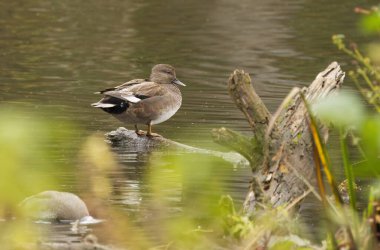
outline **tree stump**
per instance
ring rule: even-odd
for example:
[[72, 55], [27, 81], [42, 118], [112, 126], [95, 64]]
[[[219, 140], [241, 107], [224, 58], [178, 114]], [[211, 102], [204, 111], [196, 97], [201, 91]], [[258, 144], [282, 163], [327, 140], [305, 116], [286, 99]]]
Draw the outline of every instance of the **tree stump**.
[[311, 185], [315, 184], [313, 144], [308, 124], [308, 114], [304, 103], [301, 97], [302, 92], [308, 103], [312, 103], [319, 99], [331, 94], [341, 87], [345, 74], [337, 62], [332, 62], [324, 71], [320, 72], [308, 88], [294, 88], [284, 100], [276, 112], [272, 116], [252, 86], [251, 80], [248, 74], [241, 70], [235, 70], [231, 75], [228, 81], [228, 90], [237, 107], [243, 112], [253, 132], [252, 138], [247, 138], [236, 132], [224, 128], [212, 130], [215, 141], [240, 153], [247, 158], [251, 165], [253, 173], [253, 177], [244, 207], [246, 213], [253, 213], [257, 201], [261, 199], [269, 200], [274, 207], [291, 202], [301, 200]]

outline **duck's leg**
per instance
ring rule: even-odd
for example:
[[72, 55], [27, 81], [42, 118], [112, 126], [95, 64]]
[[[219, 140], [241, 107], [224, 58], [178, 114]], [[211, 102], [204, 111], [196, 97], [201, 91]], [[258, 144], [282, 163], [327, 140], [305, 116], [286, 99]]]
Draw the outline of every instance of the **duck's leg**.
[[152, 133], [152, 125], [150, 121], [148, 124], [148, 130], [146, 135], [150, 137], [159, 137], [162, 136], [156, 133]]
[[137, 124], [133, 125], [135, 126], [135, 133], [139, 136], [140, 136], [147, 134], [143, 131], [138, 129]]

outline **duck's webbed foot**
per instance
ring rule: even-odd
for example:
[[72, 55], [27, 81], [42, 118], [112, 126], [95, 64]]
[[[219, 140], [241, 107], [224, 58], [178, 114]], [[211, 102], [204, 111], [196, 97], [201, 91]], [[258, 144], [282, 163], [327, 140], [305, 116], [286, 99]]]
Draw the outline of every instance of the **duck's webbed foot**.
[[137, 125], [135, 125], [135, 133], [139, 136], [147, 135], [146, 134], [146, 132], [138, 129]]
[[149, 137], [160, 137], [162, 136], [156, 133], [153, 133], [152, 130], [152, 126], [150, 122], [148, 125], [148, 130], [146, 136]]
[[146, 136], [149, 137], [161, 137], [161, 135], [156, 133], [147, 133]]
[[139, 136], [140, 136], [146, 135], [146, 132], [142, 130], [139, 130], [134, 132]]

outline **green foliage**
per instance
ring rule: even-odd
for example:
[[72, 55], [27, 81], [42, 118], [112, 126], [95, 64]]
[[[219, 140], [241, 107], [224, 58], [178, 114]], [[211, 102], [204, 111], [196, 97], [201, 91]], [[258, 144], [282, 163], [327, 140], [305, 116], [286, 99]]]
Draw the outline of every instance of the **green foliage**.
[[234, 203], [231, 197], [227, 195], [225, 195], [220, 198], [219, 204], [221, 212], [221, 217], [223, 222], [222, 225], [224, 230], [224, 234], [231, 236], [239, 240], [243, 239], [252, 231], [253, 227], [252, 223], [249, 219], [248, 216], [240, 215], [236, 213]]
[[[328, 97], [313, 105], [313, 109], [317, 117], [324, 122], [328, 124], [332, 124], [338, 127], [340, 131], [340, 139], [344, 141], [346, 137], [350, 134], [356, 138], [356, 137], [360, 138], [356, 144], [363, 157], [363, 159], [357, 163], [352, 164], [354, 165], [353, 172], [357, 175], [363, 177], [370, 177], [379, 176], [380, 171], [379, 166], [380, 161], [379, 157], [380, 147], [380, 117], [377, 115], [371, 115], [366, 112], [358, 97], [349, 92], [341, 92], [336, 96]], [[349, 162], [348, 153], [343, 153], [343, 160]], [[343, 151], [346, 146], [345, 143], [341, 145]], [[347, 176], [348, 178], [349, 172], [346, 171]], [[347, 132], [351, 130], [351, 134]], [[348, 110], [347, 107], [351, 107]]]
[[287, 240], [286, 241], [282, 241], [278, 242], [269, 249], [271, 250], [288, 250], [299, 249], [295, 243], [291, 241]]
[[345, 36], [340, 34], [338, 35], [333, 35], [332, 38], [333, 43], [337, 46], [337, 48], [345, 53], [351, 57], [356, 61], [356, 69], [349, 71], [349, 75], [362, 95], [366, 101], [370, 104], [380, 113], [380, 88], [379, 84], [380, 80], [380, 71], [378, 67], [374, 64], [368, 56], [364, 56], [354, 44], [350, 48], [346, 45], [344, 40]]
[[351, 205], [355, 210], [356, 206], [356, 197], [354, 188], [355, 182], [355, 178], [353, 174], [353, 171], [348, 154], [346, 139], [347, 134], [344, 132], [348, 129], [358, 129], [362, 127], [363, 122], [367, 119], [365, 109], [358, 97], [352, 93], [341, 91], [336, 95], [325, 98], [314, 104], [313, 107], [314, 112], [320, 120], [328, 124], [331, 123], [339, 128], [341, 152], [342, 152], [342, 158], [348, 185], [348, 191]]
[[348, 188], [348, 191], [350, 203], [353, 210], [357, 209], [356, 208], [356, 204], [355, 183], [355, 179], [350, 161], [348, 154], [348, 149], [346, 141], [346, 136], [342, 127], [339, 131], [340, 139], [340, 143], [342, 155], [343, 164], [344, 166], [347, 183], [345, 186], [343, 181], [344, 188]]
[[[378, 199], [375, 194], [375, 189], [371, 187], [367, 210], [363, 211], [363, 215], [360, 220], [356, 209], [355, 176], [370, 178], [378, 178], [380, 173], [380, 117], [377, 115], [370, 115], [363, 106], [357, 97], [348, 93], [342, 93], [337, 96], [328, 98], [314, 105], [314, 110], [317, 116], [325, 122], [334, 124], [339, 127], [340, 143], [342, 151], [342, 158], [346, 174], [349, 197], [350, 197], [351, 210], [344, 209], [343, 207], [337, 207], [333, 213], [329, 216], [331, 221], [336, 225], [340, 225], [340, 229], [345, 228], [343, 231], [353, 235], [353, 240], [345, 235], [346, 239], [350, 245], [353, 244], [359, 246], [363, 249], [368, 249], [372, 248], [372, 241], [374, 238], [371, 234], [370, 226], [368, 222], [368, 218], [373, 212], [373, 205]], [[373, 52], [380, 51], [380, 44], [371, 44], [369, 51], [372, 55], [367, 56], [363, 55], [356, 44], [346, 45], [344, 35], [334, 35], [332, 38], [333, 43], [342, 51], [356, 61], [356, 69], [349, 71], [349, 75], [364, 98], [379, 114], [380, 112], [380, 70], [377, 64], [380, 62], [380, 57]], [[371, 11], [357, 8], [357, 12], [365, 14], [360, 21], [360, 26], [364, 33], [369, 34], [380, 34], [380, 13], [378, 8], [374, 7]], [[348, 152], [347, 137], [350, 133], [355, 141], [354, 145], [362, 157], [359, 162], [351, 164], [351, 160]], [[333, 237], [330, 237], [330, 243], [333, 243]]]
[[[349, 242], [348, 236], [352, 234], [353, 236], [351, 244], [355, 244], [369, 250], [372, 243], [369, 224], [366, 216], [361, 219], [356, 210], [356, 201], [355, 176], [371, 178], [378, 177], [380, 171], [379, 167], [380, 159], [380, 118], [377, 114], [373, 115], [367, 113], [357, 97], [352, 94], [345, 92], [341, 92], [336, 96], [321, 100], [313, 105], [313, 109], [317, 117], [329, 124], [334, 124], [339, 130], [342, 153], [342, 158], [346, 176], [351, 209], [347, 209], [343, 207], [330, 204], [333, 209], [329, 210], [329, 222], [341, 229], [346, 229], [341, 231], [346, 233], [343, 238]], [[356, 138], [360, 138], [355, 145], [360, 152], [363, 158], [360, 160], [360, 164], [351, 164], [351, 160], [349, 156], [346, 137], [350, 134]], [[371, 205], [363, 214], [368, 216], [371, 212]], [[372, 195], [372, 202], [370, 199], [369, 204], [373, 202], [374, 196]], [[350, 111], [346, 110], [348, 106], [352, 109]], [[345, 114], [341, 115], [339, 111]]]
[[[46, 120], [43, 116], [35, 115], [18, 110], [11, 112], [0, 110], [0, 215], [0, 219], [12, 217], [21, 217], [22, 213], [18, 204], [26, 197], [45, 190], [54, 189], [58, 189], [60, 181], [54, 173], [63, 167], [68, 167], [58, 163], [52, 164], [51, 158], [53, 153], [50, 145], [59, 145], [65, 148], [73, 145], [69, 142], [65, 133], [74, 131], [72, 126], [68, 124], [59, 124]], [[2, 222], [0, 229], [0, 245], [5, 249], [13, 249], [26, 242], [31, 242], [39, 236], [39, 231], [35, 230], [35, 226], [25, 221], [13, 221], [8, 223]], [[30, 249], [35, 248], [31, 246]]]
[[[348, 180], [349, 191], [352, 203], [355, 203], [354, 193], [353, 189], [354, 185], [354, 172], [356, 176], [369, 177], [379, 176], [380, 150], [380, 141], [379, 137], [380, 129], [379, 116], [371, 116], [366, 113], [358, 101], [351, 98], [351, 106], [348, 100], [336, 100], [341, 103], [342, 107], [332, 106], [333, 110], [329, 120], [342, 125], [345, 130], [353, 125], [356, 127], [356, 132], [361, 140], [357, 143], [358, 150], [361, 154], [363, 158], [361, 162], [357, 163], [354, 168], [348, 166], [349, 162], [346, 144], [344, 142], [345, 133], [341, 130], [340, 134], [343, 159]], [[349, 72], [349, 75], [366, 101], [374, 107], [376, 111], [380, 113], [380, 69], [376, 63], [380, 63], [377, 53], [380, 47], [380, 44], [372, 44], [369, 49], [370, 55], [366, 56], [361, 53], [356, 45], [347, 46], [344, 40], [344, 35], [334, 35], [332, 38], [334, 44], [342, 51], [351, 57], [356, 61], [356, 69]], [[361, 19], [359, 24], [362, 31], [367, 34], [380, 34], [380, 12], [378, 7], [372, 7], [371, 10], [356, 8], [356, 12], [364, 14]], [[334, 111], [334, 107], [340, 108], [346, 111], [341, 113], [347, 116], [347, 120]], [[350, 109], [343, 109], [346, 104]], [[321, 112], [326, 113], [326, 110]]]
[[307, 111], [308, 117], [308, 123], [314, 147], [313, 148], [313, 153], [315, 158], [314, 163], [315, 161], [316, 177], [318, 186], [323, 205], [327, 210], [327, 197], [324, 186], [323, 182], [323, 178], [322, 171], [324, 171], [327, 181], [333, 193], [335, 200], [338, 204], [342, 204], [342, 200], [339, 193], [337, 184], [334, 176], [331, 171], [331, 164], [329, 154], [326, 147], [325, 143], [323, 142], [321, 134], [319, 130], [316, 118], [315, 118], [311, 108], [304, 95], [301, 92], [301, 96]]
[[[0, 112], [0, 160], [2, 164], [0, 171], [0, 208], [3, 216], [7, 211], [12, 211], [18, 217], [18, 204], [23, 198], [41, 191], [52, 189], [63, 190], [56, 172], [63, 168], [71, 168], [77, 177], [76, 181], [85, 188], [79, 195], [84, 198], [91, 211], [95, 208], [99, 218], [108, 220], [100, 226], [102, 235], [114, 244], [133, 249], [165, 248], [184, 249], [212, 249], [227, 245], [232, 247], [249, 246], [262, 246], [268, 238], [285, 237], [281, 243], [273, 245], [274, 249], [281, 247], [302, 247], [303, 244], [289, 242], [286, 237], [302, 231], [298, 221], [294, 219], [285, 207], [273, 208], [267, 207], [250, 218], [238, 212], [231, 197], [227, 195], [224, 185], [215, 173], [216, 168], [219, 173], [225, 171], [225, 175], [231, 175], [231, 165], [218, 158], [196, 154], [162, 153], [158, 152], [150, 155], [144, 182], [151, 190], [152, 197], [141, 201], [148, 211], [144, 210], [141, 215], [152, 214], [156, 220], [149, 228], [132, 222], [125, 214], [105, 203], [113, 191], [113, 185], [109, 174], [119, 170], [117, 162], [108, 145], [104, 142], [103, 135], [91, 135], [84, 139], [81, 147], [68, 141], [68, 134], [78, 130], [72, 125], [54, 123], [39, 116], [20, 112], [7, 113]], [[15, 222], [0, 227], [0, 245], [13, 248], [23, 242], [32, 243], [41, 237], [35, 225]], [[79, 154], [66, 157], [78, 157], [78, 166], [69, 166], [51, 160], [55, 151], [46, 146], [57, 145], [63, 150], [74, 147]], [[170, 212], [174, 206], [181, 209], [179, 216]], [[182, 196], [182, 200], [172, 200], [179, 192]], [[154, 241], [150, 239], [152, 233], [159, 239]], [[163, 246], [156, 246], [157, 242], [163, 242]], [[127, 241], [124, 235], [128, 235]]]
[[362, 124], [360, 129], [361, 141], [360, 143], [363, 155], [363, 160], [357, 164], [354, 169], [355, 174], [362, 177], [380, 177], [380, 160], [379, 156], [380, 148], [380, 117], [375, 116], [373, 117], [368, 117]]
[[279, 241], [274, 244], [274, 245], [269, 248], [269, 250], [310, 250], [313, 248], [308, 247], [304, 247], [300, 246], [296, 243], [294, 241], [288, 240], [282, 240], [284, 241]]
[[378, 7], [373, 7], [371, 11], [367, 12], [361, 19], [359, 23], [359, 25], [362, 31], [367, 34], [379, 34], [380, 32], [380, 11]]
[[357, 127], [361, 124], [366, 115], [365, 109], [359, 97], [351, 92], [340, 91], [338, 94], [329, 96], [320, 101], [313, 104], [312, 108], [313, 112], [317, 115], [320, 120], [326, 123], [331, 123], [336, 126], [343, 127]]
[[[49, 159], [52, 153], [48, 145], [70, 145], [62, 131], [70, 131], [71, 129], [69, 125], [56, 124], [51, 122], [47, 122], [44, 118], [40, 117], [27, 118], [27, 114], [20, 111], [8, 112], [0, 111], [0, 159], [1, 163], [0, 174], [0, 190], [4, 190], [0, 194], [0, 211], [7, 206], [15, 208], [20, 201], [27, 196], [48, 189], [54, 189], [59, 181], [54, 174], [58, 167], [63, 167], [58, 165], [54, 166]], [[11, 190], [11, 192], [3, 192], [6, 190]]]

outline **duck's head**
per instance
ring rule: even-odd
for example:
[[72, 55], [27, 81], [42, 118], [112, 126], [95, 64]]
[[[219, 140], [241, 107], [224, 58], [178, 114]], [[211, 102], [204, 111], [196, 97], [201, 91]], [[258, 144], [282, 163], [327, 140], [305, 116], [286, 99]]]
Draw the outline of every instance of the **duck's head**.
[[170, 83], [179, 85], [183, 86], [187, 86], [186, 85], [177, 79], [176, 76], [175, 69], [171, 65], [165, 64], [156, 64], [152, 69], [150, 77], [150, 81], [151, 81], [162, 84], [170, 84]]

